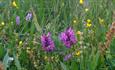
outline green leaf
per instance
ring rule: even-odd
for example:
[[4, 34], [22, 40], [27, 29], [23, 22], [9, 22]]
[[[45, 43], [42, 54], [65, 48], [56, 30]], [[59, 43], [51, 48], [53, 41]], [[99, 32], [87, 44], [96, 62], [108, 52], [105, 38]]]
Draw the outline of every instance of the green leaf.
[[48, 62], [47, 63], [46, 67], [45, 65], [45, 70], [52, 70], [52, 64]]
[[41, 31], [42, 31], [37, 19], [37, 17], [32, 7], [33, 19], [33, 21], [37, 30], [37, 31], [41, 33]]
[[76, 62], [74, 61], [72, 61], [71, 68], [71, 70], [78, 70], [78, 66]]
[[7, 55], [5, 55], [3, 60], [4, 68], [6, 70], [7, 70], [8, 66], [8, 61], [9, 57], [8, 54], [8, 50], [6, 54]]
[[19, 61], [15, 54], [13, 54], [15, 62], [15, 64], [18, 70], [21, 70], [21, 66]]
[[95, 70], [98, 64], [99, 56], [100, 56], [98, 51], [95, 55], [94, 53], [91, 59], [93, 60], [90, 60], [90, 70]]
[[0, 45], [0, 58], [4, 58], [3, 57], [5, 53], [4, 54], [4, 50], [3, 46]]
[[63, 70], [67, 70], [67, 68], [65, 64], [61, 62], [60, 63]]

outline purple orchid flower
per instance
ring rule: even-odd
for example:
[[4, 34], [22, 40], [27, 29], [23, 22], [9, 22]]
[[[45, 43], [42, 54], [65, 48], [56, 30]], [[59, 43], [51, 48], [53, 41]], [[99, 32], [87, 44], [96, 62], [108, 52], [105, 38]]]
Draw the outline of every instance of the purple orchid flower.
[[74, 44], [78, 41], [77, 40], [74, 33], [73, 29], [70, 27], [68, 28], [63, 32], [59, 35], [60, 40], [62, 41], [67, 48], [69, 48]]
[[43, 50], [47, 51], [48, 52], [53, 51], [55, 48], [54, 42], [51, 37], [51, 33], [50, 35], [49, 31], [47, 35], [45, 34], [44, 33], [41, 37], [41, 41]]

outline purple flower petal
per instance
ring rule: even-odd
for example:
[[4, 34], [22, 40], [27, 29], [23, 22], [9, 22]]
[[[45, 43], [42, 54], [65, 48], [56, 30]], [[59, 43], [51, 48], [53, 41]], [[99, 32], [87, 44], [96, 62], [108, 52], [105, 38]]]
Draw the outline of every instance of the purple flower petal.
[[16, 24], [19, 25], [20, 23], [20, 17], [18, 16], [16, 16]]
[[73, 29], [70, 27], [67, 29], [59, 35], [60, 40], [62, 41], [67, 48], [68, 48], [72, 47], [70, 46], [76, 43], [77, 41], [77, 40], [74, 33]]
[[50, 33], [46, 34], [48, 35], [44, 34], [41, 36], [41, 41], [43, 50], [47, 51], [48, 52], [53, 51], [55, 48], [54, 42], [51, 38], [51, 34]]
[[32, 12], [28, 12], [26, 16], [26, 21], [30, 21], [31, 20], [33, 15]]
[[64, 61], [65, 61], [69, 60], [72, 56], [72, 54], [69, 54], [64, 57]]

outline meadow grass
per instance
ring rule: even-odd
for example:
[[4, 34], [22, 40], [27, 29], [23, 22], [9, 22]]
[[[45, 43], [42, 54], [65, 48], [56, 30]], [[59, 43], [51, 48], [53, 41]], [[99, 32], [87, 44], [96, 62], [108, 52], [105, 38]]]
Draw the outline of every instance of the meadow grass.
[[[83, 0], [0, 0], [0, 62], [0, 68], [4, 68], [4, 70], [114, 70], [115, 68], [115, 26], [111, 24], [115, 21], [115, 0], [84, 0], [81, 3], [79, 2]], [[59, 34], [69, 27], [72, 27], [74, 31], [75, 35], [77, 39], [77, 43], [73, 45], [70, 49], [66, 48], [59, 38]], [[47, 52], [42, 49], [42, 45], [40, 40], [43, 33], [47, 33], [50, 32], [56, 48], [57, 49], [51, 52]], [[28, 12], [32, 12], [32, 18], [30, 21], [26, 21], [26, 16]], [[107, 32], [110, 33], [109, 36], [110, 37], [108, 47], [105, 47], [108, 40], [107, 36]], [[19, 25], [16, 24], [16, 16], [20, 16], [20, 21]], [[69, 55], [70, 53], [71, 57], [66, 61], [64, 61], [64, 57]], [[109, 32], [111, 31], [111, 27], [113, 27], [114, 31], [113, 33]], [[105, 48], [104, 50], [102, 49]]]

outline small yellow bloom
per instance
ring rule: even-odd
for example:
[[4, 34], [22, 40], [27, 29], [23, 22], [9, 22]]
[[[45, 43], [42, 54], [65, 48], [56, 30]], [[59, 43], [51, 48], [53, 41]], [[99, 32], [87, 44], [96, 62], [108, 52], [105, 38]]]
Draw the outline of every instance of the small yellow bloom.
[[19, 45], [22, 45], [22, 41], [19, 41]]
[[99, 23], [102, 24], [104, 23], [104, 19], [99, 18]]
[[87, 23], [91, 23], [91, 20], [89, 19], [87, 19]]
[[76, 32], [78, 33], [76, 34], [81, 35], [81, 32], [79, 31]]
[[84, 3], [84, 0], [80, 0], [79, 3], [82, 4]]
[[91, 23], [87, 23], [86, 26], [87, 27], [91, 27], [93, 25]]
[[73, 19], [73, 23], [76, 23], [78, 21], [74, 20]]
[[48, 60], [48, 57], [46, 56], [43, 58], [46, 60]]
[[3, 27], [5, 24], [4, 22], [1, 23]]
[[12, 4], [14, 7], [18, 8], [18, 7], [15, 1], [13, 1]]
[[79, 51], [78, 51], [74, 54], [78, 56], [82, 53]]
[[85, 12], [89, 11], [89, 9], [87, 8], [85, 8]]

